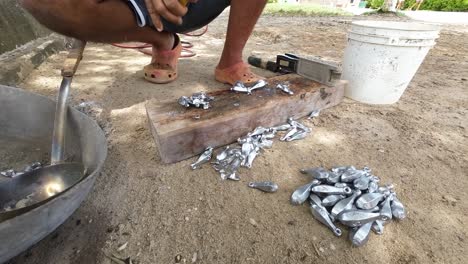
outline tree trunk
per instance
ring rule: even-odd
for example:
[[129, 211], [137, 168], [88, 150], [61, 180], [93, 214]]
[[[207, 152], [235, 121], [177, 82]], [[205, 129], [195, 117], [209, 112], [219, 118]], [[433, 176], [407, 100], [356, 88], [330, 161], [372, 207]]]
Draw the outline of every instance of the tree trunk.
[[396, 6], [398, 2], [398, 0], [385, 0], [383, 5], [382, 6], [382, 11], [387, 12], [396, 12]]

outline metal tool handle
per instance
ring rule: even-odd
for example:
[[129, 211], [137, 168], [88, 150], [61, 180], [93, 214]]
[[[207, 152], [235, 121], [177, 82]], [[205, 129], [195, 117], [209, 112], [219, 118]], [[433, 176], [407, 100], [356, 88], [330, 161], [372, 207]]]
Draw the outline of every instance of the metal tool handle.
[[64, 152], [67, 117], [67, 102], [69, 91], [73, 76], [76, 71], [80, 61], [81, 61], [86, 42], [78, 40], [76, 40], [71, 44], [71, 48], [62, 68], [62, 74], [63, 78], [61, 83], [57, 100], [52, 141], [51, 158], [51, 164], [57, 164], [64, 161]]
[[63, 77], [73, 77], [82, 58], [84, 49], [86, 45], [86, 42], [79, 40], [75, 40], [70, 44], [70, 48], [69, 53], [63, 65], [61, 73]]
[[248, 63], [253, 66], [264, 69], [274, 72], [277, 72], [278, 70], [278, 66], [275, 61], [271, 61], [267, 59], [253, 55], [252, 55], [248, 57]]

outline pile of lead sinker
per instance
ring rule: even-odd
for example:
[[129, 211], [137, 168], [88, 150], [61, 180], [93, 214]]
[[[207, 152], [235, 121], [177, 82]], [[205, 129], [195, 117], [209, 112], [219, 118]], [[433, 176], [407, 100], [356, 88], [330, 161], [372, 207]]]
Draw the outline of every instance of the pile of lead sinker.
[[[286, 133], [279, 139], [282, 141], [292, 141], [302, 139], [311, 133], [311, 129], [295, 120], [289, 117], [286, 124], [268, 128], [262, 127], [258, 127], [253, 131], [249, 133], [245, 136], [238, 139], [239, 146], [232, 147], [228, 146], [216, 155], [215, 160], [213, 163], [213, 168], [220, 173], [221, 178], [224, 180], [228, 179], [237, 181], [241, 179], [237, 174], [238, 169], [241, 167], [251, 168], [252, 164], [254, 160], [262, 149], [272, 148], [273, 139], [279, 131], [283, 131]], [[195, 163], [191, 164], [191, 169], [198, 169], [201, 165], [210, 161], [213, 154], [213, 148], [208, 147], [201, 155]], [[255, 188], [255, 186], [248, 185], [251, 187]], [[266, 191], [264, 188], [260, 190]]]
[[349, 237], [354, 246], [363, 246], [368, 240], [372, 229], [378, 235], [383, 233], [384, 225], [390, 222], [394, 218], [400, 220], [406, 217], [405, 210], [403, 204], [398, 200], [393, 185], [378, 186], [379, 178], [371, 174], [371, 170], [365, 166], [361, 171], [352, 166], [334, 167], [330, 171], [323, 168], [314, 168], [301, 170], [302, 173], [310, 176], [314, 179], [309, 183], [301, 187], [294, 191], [291, 197], [291, 203], [295, 205], [303, 204], [309, 199], [312, 216], [328, 227], [337, 236], [341, 236], [342, 230], [334, 224], [338, 222], [350, 228]]

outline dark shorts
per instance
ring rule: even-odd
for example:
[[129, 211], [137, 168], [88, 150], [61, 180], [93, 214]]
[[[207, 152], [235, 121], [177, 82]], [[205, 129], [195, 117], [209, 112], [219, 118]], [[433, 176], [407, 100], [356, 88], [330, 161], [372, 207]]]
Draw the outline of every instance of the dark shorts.
[[[167, 21], [162, 17], [162, 22], [164, 26], [164, 30], [173, 33], [184, 33], [196, 30], [208, 24], [223, 12], [224, 9], [230, 5], [230, 0], [200, 0], [196, 3], [188, 3], [188, 12], [183, 18], [183, 25], [177, 25]], [[140, 27], [149, 26], [155, 28], [146, 7], [145, 0], [124, 0], [127, 1], [130, 7], [134, 12], [136, 17], [137, 23]]]

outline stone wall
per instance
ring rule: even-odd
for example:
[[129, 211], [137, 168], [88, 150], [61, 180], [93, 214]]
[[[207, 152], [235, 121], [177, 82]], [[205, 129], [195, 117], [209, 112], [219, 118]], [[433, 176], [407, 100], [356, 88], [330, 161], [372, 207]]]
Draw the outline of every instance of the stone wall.
[[31, 16], [19, 6], [16, 0], [0, 0], [0, 54], [13, 50], [22, 45], [30, 41], [50, 34], [50, 32], [42, 26]]

